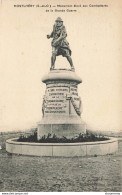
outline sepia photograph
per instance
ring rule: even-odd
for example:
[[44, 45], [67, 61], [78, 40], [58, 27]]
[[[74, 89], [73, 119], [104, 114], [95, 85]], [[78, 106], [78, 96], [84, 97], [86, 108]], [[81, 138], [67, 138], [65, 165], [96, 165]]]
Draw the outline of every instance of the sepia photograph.
[[122, 28], [122, 4], [121, 0], [10, 0], [1, 0], [0, 3], [0, 195], [14, 195], [18, 193], [22, 195], [49, 192], [79, 192], [83, 194], [97, 194], [101, 193], [106, 194], [120, 195], [122, 190], [122, 92]]

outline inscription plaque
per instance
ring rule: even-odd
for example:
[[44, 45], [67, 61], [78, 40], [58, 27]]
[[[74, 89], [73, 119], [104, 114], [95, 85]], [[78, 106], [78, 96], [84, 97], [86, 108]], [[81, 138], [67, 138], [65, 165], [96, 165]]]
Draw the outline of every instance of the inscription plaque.
[[47, 84], [46, 96], [47, 104], [46, 108], [45, 109], [45, 116], [47, 116], [51, 114], [57, 114], [55, 115], [59, 114], [61, 115], [68, 114], [68, 103], [66, 99], [67, 94], [69, 91], [69, 86], [65, 85], [66, 86], [62, 86], [61, 83], [56, 83], [58, 84], [54, 83], [56, 84]]
[[77, 107], [79, 107], [80, 101], [80, 97], [78, 96], [77, 87], [77, 83], [73, 82], [66, 82], [61, 81], [63, 82], [51, 82], [47, 83], [46, 88], [45, 98], [46, 104], [44, 111], [44, 116], [48, 116], [52, 114], [58, 115], [56, 114], [63, 115], [67, 115], [72, 114], [71, 106], [70, 102], [72, 97], [72, 100]]

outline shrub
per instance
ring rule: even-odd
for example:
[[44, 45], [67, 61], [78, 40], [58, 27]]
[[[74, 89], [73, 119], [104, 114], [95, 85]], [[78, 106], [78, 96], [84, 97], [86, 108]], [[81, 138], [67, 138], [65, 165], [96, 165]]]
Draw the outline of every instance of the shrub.
[[50, 133], [49, 132], [47, 136], [45, 135], [42, 136], [40, 140], [37, 140], [37, 131], [35, 131], [34, 134], [30, 135], [27, 137], [23, 136], [25, 135], [20, 136], [18, 140], [16, 141], [21, 142], [30, 142], [45, 143], [70, 143], [85, 142], [100, 141], [108, 140], [110, 138], [107, 138], [103, 136], [97, 136], [92, 133], [88, 133], [88, 132], [85, 134], [81, 134], [80, 132], [79, 136], [78, 136], [74, 138], [68, 138], [64, 137], [64, 136], [60, 138], [55, 135], [57, 134], [53, 134], [52, 137]]

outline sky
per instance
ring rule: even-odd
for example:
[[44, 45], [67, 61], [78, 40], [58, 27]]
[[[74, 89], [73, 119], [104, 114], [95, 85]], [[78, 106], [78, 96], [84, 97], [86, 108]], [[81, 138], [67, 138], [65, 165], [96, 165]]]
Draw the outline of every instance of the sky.
[[[51, 39], [47, 39], [46, 35], [51, 33], [56, 18], [60, 16], [63, 20], [68, 34], [67, 39], [70, 45], [72, 52], [72, 57], [77, 75], [81, 77], [83, 81], [78, 87], [78, 93], [82, 100], [83, 108], [82, 118], [86, 123], [88, 129], [97, 130], [117, 131], [122, 129], [121, 116], [122, 118], [122, 107], [121, 78], [122, 70], [121, 65], [122, 59], [121, 55], [122, 49], [121, 35], [122, 31], [120, 15], [121, 16], [122, 5], [119, 0], [101, 0], [101, 3], [110, 5], [106, 8], [89, 8], [91, 7], [83, 8], [84, 7], [77, 8], [77, 12], [45, 12], [46, 8], [39, 7], [27, 8], [20, 8], [14, 7], [15, 4], [52, 5], [62, 4], [60, 5], [69, 4], [74, 5], [74, 1], [77, 5], [90, 4], [92, 0], [70, 1], [57, 0], [51, 1], [48, 0], [44, 1], [14, 1], [3, 0], [0, 6], [0, 80], [0, 131], [6, 131], [21, 130], [36, 127], [41, 120], [42, 116], [41, 110], [42, 100], [46, 87], [41, 81], [42, 77], [49, 72], [50, 66], [52, 48], [51, 47]], [[66, 59], [60, 56], [56, 61], [56, 68], [68, 68], [70, 67]], [[98, 3], [98, 0], [93, 0], [92, 4]]]

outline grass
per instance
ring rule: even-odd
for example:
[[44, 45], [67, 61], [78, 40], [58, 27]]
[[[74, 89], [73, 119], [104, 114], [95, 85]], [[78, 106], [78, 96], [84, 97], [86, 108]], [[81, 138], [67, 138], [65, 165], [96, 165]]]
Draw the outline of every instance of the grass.
[[92, 157], [83, 157], [69, 158], [57, 157], [59, 158], [53, 157], [40, 157], [26, 156], [11, 154], [7, 153], [5, 149], [5, 143], [6, 139], [12, 138], [18, 138], [23, 133], [15, 133], [11, 134], [9, 133], [7, 134], [0, 135], [0, 144], [2, 148], [0, 151], [0, 191], [3, 192], [69, 192], [107, 192], [105, 191], [114, 192], [121, 192], [122, 188], [121, 183], [122, 174], [121, 176], [121, 167], [122, 145], [122, 140], [119, 141], [119, 149], [117, 153], [111, 155]]

